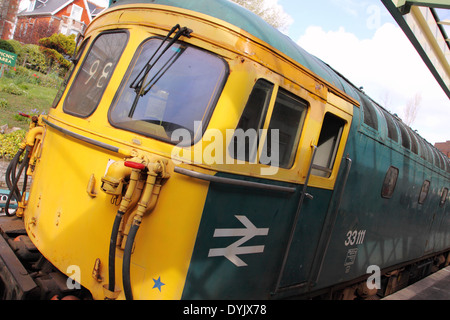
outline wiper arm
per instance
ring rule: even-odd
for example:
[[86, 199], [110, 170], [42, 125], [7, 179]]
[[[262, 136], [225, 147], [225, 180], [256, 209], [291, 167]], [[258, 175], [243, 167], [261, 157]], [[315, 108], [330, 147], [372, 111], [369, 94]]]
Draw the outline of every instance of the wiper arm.
[[[133, 82], [130, 86], [130, 88], [134, 88], [136, 90], [141, 89], [149, 73], [159, 60], [164, 54], [181, 36], [185, 36], [189, 38], [191, 37], [192, 30], [186, 27], [181, 28], [178, 24], [173, 27], [149, 60]], [[176, 34], [162, 51], [156, 58], [152, 64], [151, 62], [163, 45], [176, 30], [178, 30]], [[141, 78], [138, 77], [142, 74]], [[134, 83], [137, 81], [136, 85]]]
[[[130, 88], [135, 89], [136, 95], [129, 113], [130, 119], [133, 115], [138, 101], [140, 97], [146, 94], [150, 90], [144, 91], [143, 88], [149, 73], [159, 60], [170, 47], [182, 36], [191, 37], [192, 30], [186, 27], [180, 28], [179, 23], [172, 28], [156, 50], [147, 62], [133, 81], [130, 86]], [[164, 44], [170, 37], [175, 31], [177, 31], [175, 35], [162, 51], [158, 54]], [[163, 68], [168, 64], [166, 63]], [[155, 78], [153, 77], [150, 82]], [[153, 58], [155, 60], [152, 62]], [[171, 58], [169, 61], [173, 59]]]
[[155, 74], [146, 84], [142, 84], [141, 94], [139, 95], [143, 96], [146, 95], [159, 80], [171, 67], [183, 53], [184, 52], [186, 48], [185, 47], [181, 47], [177, 49], [177, 50], [166, 62]]

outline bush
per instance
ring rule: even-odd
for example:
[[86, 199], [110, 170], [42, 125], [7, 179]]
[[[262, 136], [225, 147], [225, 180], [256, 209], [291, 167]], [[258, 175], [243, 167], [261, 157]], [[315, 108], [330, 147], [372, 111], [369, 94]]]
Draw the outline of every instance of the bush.
[[0, 49], [13, 53], [17, 53], [16, 52], [14, 48], [8, 41], [0, 39]]
[[22, 65], [25, 64], [29, 68], [36, 71], [45, 72], [48, 68], [45, 55], [43, 54], [38, 45], [25, 44], [21, 53], [21, 57]]
[[22, 46], [19, 41], [12, 39], [8, 39], [10, 40], [5, 40], [14, 48], [14, 52], [19, 56], [22, 50]]
[[[12, 79], [15, 84], [19, 86], [29, 84], [37, 84], [44, 87], [53, 88], [59, 88], [63, 80], [63, 79], [59, 77], [57, 73], [51, 73], [47, 75], [19, 66], [14, 67], [16, 68], [9, 68], [8, 73], [5, 73], [5, 77]], [[28, 88], [22, 87], [24, 89]]]
[[0, 158], [4, 157], [10, 159], [14, 157], [14, 156], [17, 152], [21, 143], [24, 139], [26, 135], [26, 131], [24, 130], [19, 130], [8, 134], [0, 134]]
[[0, 91], [11, 94], [20, 96], [21, 95], [26, 95], [27, 93], [27, 92], [14, 83], [7, 83], [9, 84], [4, 84], [0, 86]]
[[0, 110], [5, 109], [8, 107], [8, 103], [6, 99], [1, 98], [0, 101]]

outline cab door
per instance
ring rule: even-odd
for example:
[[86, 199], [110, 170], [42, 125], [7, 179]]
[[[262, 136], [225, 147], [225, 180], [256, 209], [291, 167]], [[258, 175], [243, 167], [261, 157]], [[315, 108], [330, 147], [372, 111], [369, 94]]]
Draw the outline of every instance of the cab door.
[[313, 264], [319, 249], [319, 242], [323, 232], [328, 232], [323, 227], [330, 210], [330, 205], [335, 193], [336, 180], [342, 159], [351, 121], [350, 115], [328, 104], [322, 116], [321, 126], [315, 130], [317, 138], [311, 140], [311, 157], [308, 163], [307, 175], [304, 183], [287, 244], [275, 292], [281, 292], [293, 288], [306, 287], [313, 271]]
[[[259, 79], [255, 84], [233, 135], [227, 144], [228, 154], [237, 161], [235, 165], [219, 167], [214, 177], [195, 174], [197, 178], [211, 181], [204, 207], [182, 297], [188, 299], [267, 299], [285, 288], [304, 282], [308, 275], [329, 203], [343, 150], [343, 142], [347, 138], [350, 116], [342, 112], [332, 112], [333, 108], [315, 100], [308, 100], [306, 91], [295, 94], [267, 80]], [[242, 132], [249, 134], [242, 141]], [[251, 136], [250, 132], [259, 134]]]

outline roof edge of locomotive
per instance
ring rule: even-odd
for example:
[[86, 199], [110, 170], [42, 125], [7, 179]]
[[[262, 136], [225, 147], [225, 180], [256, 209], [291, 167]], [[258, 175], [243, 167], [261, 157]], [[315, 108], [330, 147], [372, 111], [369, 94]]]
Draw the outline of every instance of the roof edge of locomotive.
[[[126, 5], [139, 4], [161, 5], [179, 8], [196, 12], [224, 21], [241, 29], [265, 43], [270, 47], [274, 48], [284, 55], [330, 84], [357, 102], [362, 109], [369, 108], [373, 109], [378, 108], [390, 116], [401, 125], [408, 128], [410, 134], [414, 135], [415, 139], [431, 151], [439, 154], [446, 164], [440, 166], [433, 163], [433, 159], [430, 158], [428, 152], [420, 151], [414, 152], [413, 157], [421, 158], [436, 168], [438, 168], [445, 172], [450, 173], [450, 159], [409, 126], [404, 123], [397, 115], [392, 113], [383, 107], [355, 85], [351, 81], [325, 62], [303, 49], [290, 38], [269, 24], [259, 16], [239, 5], [229, 0], [198, 0], [194, 1], [176, 0], [110, 0], [110, 8]], [[375, 139], [384, 144], [383, 139], [375, 135]], [[406, 148], [399, 143], [401, 148], [412, 152], [410, 148]]]

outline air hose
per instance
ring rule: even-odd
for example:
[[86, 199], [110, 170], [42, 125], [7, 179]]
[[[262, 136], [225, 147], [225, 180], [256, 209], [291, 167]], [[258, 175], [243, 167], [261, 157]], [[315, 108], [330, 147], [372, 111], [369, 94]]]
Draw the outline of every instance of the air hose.
[[32, 146], [27, 146], [25, 155], [23, 160], [16, 176], [16, 168], [20, 158], [24, 150], [22, 148], [18, 151], [13, 159], [8, 166], [6, 173], [6, 182], [10, 192], [7, 199], [5, 206], [5, 212], [7, 216], [13, 216], [14, 214], [9, 214], [9, 206], [12, 198], [15, 198], [18, 204], [21, 200], [22, 196], [26, 191], [27, 179], [26, 173], [25, 176], [21, 196], [18, 186], [18, 181], [19, 181], [23, 171], [25, 168], [25, 173], [28, 168], [29, 162], [30, 161], [29, 154], [32, 149]]
[[149, 171], [147, 175], [146, 185], [137, 208], [125, 245], [123, 259], [122, 278], [125, 296], [127, 300], [133, 300], [133, 296], [132, 291], [130, 277], [130, 267], [132, 250], [134, 245], [135, 238], [143, 217], [146, 212], [153, 209], [154, 204], [151, 200], [157, 177], [163, 170], [162, 164], [157, 162], [149, 165]]
[[118, 233], [119, 229], [124, 213], [125, 212], [119, 211], [118, 211], [116, 216], [114, 222], [111, 234], [110, 243], [109, 254], [108, 267], [109, 277], [109, 281], [108, 290], [112, 292], [116, 291], [115, 290], [115, 255], [117, 240]]
[[133, 296], [131, 287], [130, 274], [130, 268], [131, 256], [135, 237], [139, 228], [141, 221], [135, 219], [130, 229], [127, 239], [124, 251], [123, 262], [123, 283], [126, 300], [133, 300]]
[[130, 161], [126, 161], [122, 164], [124, 168], [131, 168], [130, 172], [126, 174], [127, 170], [119, 170], [119, 172], [123, 172], [127, 176], [129, 175], [130, 180], [129, 185], [125, 194], [122, 200], [114, 221], [113, 226], [111, 233], [108, 260], [108, 271], [109, 279], [108, 290], [113, 293], [115, 292], [115, 264], [116, 250], [117, 240], [118, 234], [122, 219], [125, 213], [129, 207], [133, 205], [132, 202], [132, 197], [134, 192], [136, 188], [140, 173], [145, 167], [143, 164]]
[[[7, 186], [9, 190], [12, 190], [13, 182], [15, 179], [17, 166], [19, 162], [19, 160], [25, 149], [23, 146], [23, 148], [21, 147], [15, 155], [14, 157], [9, 164], [6, 171], [6, 175], [5, 178]], [[17, 201], [17, 199], [20, 195], [19, 191], [16, 189], [13, 194], [15, 200], [16, 199]]]

